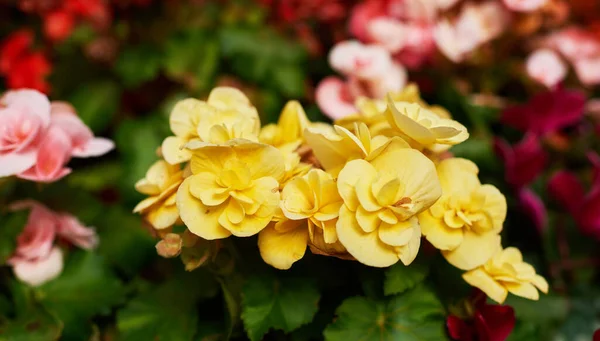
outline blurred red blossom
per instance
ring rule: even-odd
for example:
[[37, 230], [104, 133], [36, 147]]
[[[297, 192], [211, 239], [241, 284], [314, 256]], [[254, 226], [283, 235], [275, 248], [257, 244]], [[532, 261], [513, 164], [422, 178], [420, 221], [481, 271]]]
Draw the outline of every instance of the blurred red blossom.
[[515, 318], [514, 309], [507, 305], [503, 305], [487, 304], [485, 294], [478, 290], [470, 297], [468, 304], [472, 310], [472, 315], [468, 320], [464, 320], [454, 315], [448, 317], [446, 323], [450, 335], [452, 339], [460, 341], [502, 341], [506, 340], [514, 328], [515, 322]]
[[51, 87], [45, 78], [50, 74], [52, 67], [46, 56], [41, 52], [32, 50], [33, 38], [33, 32], [29, 30], [19, 30], [11, 34], [1, 43], [0, 50], [0, 74], [6, 77], [7, 87], [12, 89], [19, 88], [28, 88], [37, 90], [44, 93], [48, 93]]
[[518, 143], [511, 146], [504, 140], [497, 138], [494, 142], [494, 148], [497, 154], [503, 161], [505, 165], [505, 178], [508, 183], [518, 190], [535, 180], [544, 169], [548, 161], [548, 154], [542, 147], [539, 138], [533, 134], [528, 134]]
[[547, 213], [546, 208], [542, 200], [534, 191], [529, 188], [522, 188], [518, 193], [518, 198], [519, 206], [523, 214], [525, 214], [534, 225], [539, 233], [541, 233], [545, 230], [547, 222]]
[[550, 195], [571, 214], [577, 223], [581, 232], [595, 237], [600, 239], [600, 160], [597, 154], [591, 153], [587, 155], [594, 168], [593, 180], [590, 189], [587, 193], [583, 184], [574, 173], [564, 170], [562, 170], [554, 174], [548, 183], [548, 190]]
[[511, 107], [505, 110], [502, 114], [501, 121], [505, 124], [521, 131], [531, 133], [540, 136], [560, 129], [578, 123], [581, 119], [583, 115], [586, 101], [585, 95], [581, 92], [573, 90], [567, 90], [559, 87], [553, 90], [540, 93], [531, 98], [527, 103]]

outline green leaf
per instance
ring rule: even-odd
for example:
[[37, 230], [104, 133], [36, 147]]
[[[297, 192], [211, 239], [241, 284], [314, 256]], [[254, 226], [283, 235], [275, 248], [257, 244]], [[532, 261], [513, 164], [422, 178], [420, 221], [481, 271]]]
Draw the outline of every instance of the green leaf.
[[31, 308], [27, 313], [20, 316], [13, 320], [4, 322], [0, 322], [0, 341], [45, 341], [58, 340], [61, 336], [63, 325], [57, 317], [47, 311], [43, 307], [37, 306]]
[[200, 299], [212, 297], [217, 294], [218, 286], [213, 277], [209, 273], [200, 270], [179, 275], [149, 291], [141, 294], [130, 301], [124, 308], [117, 312], [117, 326], [120, 333], [120, 340], [126, 341], [149, 340], [167, 340], [178, 341], [193, 340], [197, 330], [199, 322], [196, 306]]
[[446, 340], [444, 312], [441, 304], [434, 294], [422, 285], [399, 296], [394, 297], [387, 301], [377, 301], [361, 297], [353, 297], [345, 300], [336, 312], [337, 319], [325, 329], [324, 336], [326, 341], [384, 341], [388, 340], [419, 341], [429, 341]]
[[273, 74], [273, 80], [274, 84], [281, 92], [285, 96], [294, 98], [304, 97], [305, 87], [304, 81], [305, 77], [304, 70], [302, 70], [300, 65], [287, 65], [283, 64], [278, 66], [272, 70]]
[[279, 329], [285, 332], [290, 332], [311, 321], [318, 309], [318, 303], [320, 296], [316, 283], [309, 279], [297, 278], [277, 278], [272, 275], [265, 275], [247, 280], [242, 292], [242, 319], [249, 338], [253, 341], [258, 341], [271, 329]]
[[414, 287], [425, 279], [429, 273], [430, 266], [429, 262], [425, 261], [422, 259], [417, 259], [416, 261], [407, 266], [399, 262], [394, 265], [385, 271], [384, 292], [385, 296], [398, 294]]
[[120, 101], [120, 90], [117, 84], [111, 81], [97, 81], [81, 85], [67, 100], [76, 108], [78, 114], [84, 123], [95, 132], [99, 132], [105, 130], [117, 112]]
[[89, 191], [98, 191], [114, 185], [114, 179], [119, 179], [123, 174], [122, 165], [117, 162], [107, 162], [98, 164], [85, 168], [80, 168], [75, 172], [72, 173], [66, 180], [70, 186], [80, 188]]
[[227, 310], [226, 319], [227, 328], [226, 339], [230, 338], [236, 325], [239, 321], [240, 317], [241, 287], [242, 282], [240, 276], [231, 276], [219, 279], [219, 284], [220, 284], [226, 309]]
[[523, 321], [539, 323], [550, 323], [553, 321], [561, 321], [565, 319], [569, 312], [569, 302], [565, 297], [548, 295], [540, 295], [539, 300], [533, 301], [513, 295], [509, 295], [505, 304], [514, 308], [518, 320]]
[[115, 70], [122, 80], [126, 87], [131, 88], [139, 86], [143, 83], [151, 80], [158, 75], [162, 61], [161, 51], [150, 45], [141, 45], [132, 48], [128, 48], [121, 52], [115, 66]]
[[91, 331], [90, 319], [99, 314], [109, 314], [112, 307], [124, 301], [125, 291], [120, 280], [108, 270], [102, 258], [95, 253], [80, 251], [71, 255], [62, 274], [58, 278], [35, 289], [36, 296], [42, 305], [58, 316], [65, 326], [64, 339], [71, 340], [81, 340], [88, 336]]
[[27, 222], [29, 214], [29, 209], [16, 212], [11, 212], [1, 216], [0, 219], [0, 265], [6, 263], [15, 250], [17, 238], [25, 226]]

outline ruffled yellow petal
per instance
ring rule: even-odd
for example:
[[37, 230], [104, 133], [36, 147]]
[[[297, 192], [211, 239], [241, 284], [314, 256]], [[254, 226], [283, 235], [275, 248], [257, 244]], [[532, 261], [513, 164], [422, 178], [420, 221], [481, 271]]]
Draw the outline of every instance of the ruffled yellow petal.
[[508, 294], [508, 290], [497, 282], [488, 274], [480, 268], [478, 268], [467, 272], [462, 275], [463, 279], [472, 286], [476, 287], [483, 291], [489, 297], [493, 300], [500, 304], [504, 302]]
[[459, 246], [455, 249], [442, 251], [443, 255], [449, 263], [458, 268], [464, 270], [470, 270], [482, 265], [492, 258], [492, 257], [501, 247], [500, 240], [500, 236], [492, 232], [481, 235], [475, 233], [468, 230], [464, 232], [463, 239]]
[[518, 296], [532, 300], [539, 300], [539, 294], [535, 286], [530, 283], [524, 282], [522, 283], [506, 283], [504, 284], [507, 290], [514, 295]]
[[147, 221], [156, 229], [164, 229], [174, 225], [179, 218], [179, 212], [176, 206], [168, 206], [164, 205], [157, 208], [157, 209], [150, 211], [146, 217]]
[[277, 231], [272, 224], [261, 231], [258, 238], [258, 244], [261, 256], [266, 263], [280, 270], [286, 270], [290, 268], [294, 262], [299, 261], [304, 255], [307, 247], [308, 239], [308, 230], [305, 225], [288, 231], [282, 232]]
[[216, 110], [205, 102], [193, 98], [189, 98], [180, 101], [175, 105], [171, 112], [169, 121], [171, 130], [174, 134], [184, 140], [188, 140], [197, 136], [196, 129], [198, 125], [201, 121], [202, 113], [210, 112], [211, 114]]
[[359, 201], [355, 189], [356, 184], [360, 178], [365, 179], [364, 181], [373, 181], [377, 174], [377, 172], [373, 166], [366, 161], [362, 160], [354, 160], [347, 163], [339, 173], [337, 181], [337, 187], [340, 195], [344, 201], [344, 202], [352, 211], [356, 211], [359, 204]]
[[190, 160], [192, 152], [183, 146], [189, 141], [181, 137], [175, 136], [170, 136], [165, 139], [162, 144], [161, 151], [164, 158], [168, 163], [173, 165], [185, 162]]
[[381, 241], [388, 245], [393, 246], [402, 246], [408, 244], [413, 237], [413, 234], [418, 232], [420, 238], [420, 232], [418, 219], [416, 217], [412, 217], [412, 218], [406, 221], [402, 221], [392, 225], [386, 223], [382, 223], [378, 230], [379, 237]]
[[479, 191], [485, 194], [485, 204], [484, 208], [487, 213], [491, 215], [494, 225], [494, 230], [497, 234], [502, 230], [503, 224], [506, 218], [507, 212], [507, 205], [505, 196], [495, 187], [491, 185], [482, 185]]
[[216, 206], [221, 204], [229, 198], [229, 190], [221, 186], [217, 183], [217, 176], [211, 173], [205, 172], [188, 177], [189, 181], [190, 194], [201, 200], [204, 205], [209, 206]]
[[403, 264], [407, 266], [413, 262], [417, 255], [420, 247], [421, 239], [421, 232], [420, 227], [421, 226], [417, 225], [413, 227], [413, 232], [412, 237], [409, 242], [405, 245], [400, 247], [396, 247], [396, 252], [398, 253]]
[[458, 247], [463, 242], [463, 233], [462, 229], [457, 229], [449, 228], [439, 219], [434, 217], [429, 210], [422, 212], [418, 217], [422, 232], [428, 241], [435, 247], [440, 250], [452, 250]]

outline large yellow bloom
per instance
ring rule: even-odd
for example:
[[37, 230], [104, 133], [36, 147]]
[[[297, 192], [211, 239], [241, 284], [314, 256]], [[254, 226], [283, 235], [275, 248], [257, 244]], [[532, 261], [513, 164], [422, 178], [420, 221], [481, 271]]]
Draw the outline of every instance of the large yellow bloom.
[[487, 294], [490, 298], [499, 303], [503, 303], [509, 292], [515, 295], [533, 300], [539, 300], [539, 295], [538, 290], [544, 293], [548, 293], [548, 283], [544, 278], [536, 274], [535, 270], [531, 265], [524, 262], [520, 251], [512, 246], [496, 253], [486, 264], [473, 270], [466, 272], [463, 276], [464, 280], [471, 285], [480, 289]]
[[442, 197], [427, 210], [419, 215], [423, 235], [437, 248], [441, 250], [446, 259], [453, 265], [463, 270], [470, 270], [487, 262], [500, 247], [500, 235], [507, 212], [507, 206], [505, 198], [496, 187], [489, 185], [481, 185], [477, 176], [478, 172], [477, 166], [469, 160], [458, 158], [452, 158], [441, 161], [437, 167], [437, 172], [442, 188]]
[[170, 127], [175, 136], [166, 137], [162, 145], [162, 153], [166, 161], [172, 164], [188, 161], [191, 157], [191, 152], [184, 147], [191, 142], [209, 144], [222, 144], [234, 138], [242, 138], [257, 141], [260, 127], [260, 121], [256, 110], [242, 92], [234, 88], [220, 87], [212, 90], [206, 102], [191, 98], [178, 102], [173, 109], [170, 116]]
[[157, 229], [165, 229], [175, 224], [179, 218], [179, 213], [175, 203], [176, 193], [179, 186], [183, 180], [183, 172], [178, 165], [171, 165], [163, 160], [161, 160], [154, 163], [147, 172], [145, 178], [138, 181], [135, 185], [136, 191], [150, 196], [138, 204], [134, 209], [133, 213], [141, 213], [152, 226]]
[[405, 141], [399, 138], [390, 138], [380, 135], [372, 138], [368, 128], [365, 123], [356, 123], [354, 134], [347, 129], [339, 126], [334, 126], [334, 131], [330, 132], [323, 130], [306, 129], [305, 136], [308, 145], [323, 168], [335, 177], [348, 161], [358, 159], [372, 160], [389, 147], [398, 148], [405, 148], [409, 147]]
[[345, 203], [340, 210], [336, 229], [339, 239], [351, 255], [364, 264], [377, 267], [390, 266], [400, 260], [406, 265], [410, 264], [416, 256], [420, 245], [421, 229], [416, 215], [431, 206], [441, 195], [441, 187], [432, 162], [417, 150], [406, 148], [387, 150], [371, 161], [355, 160], [348, 162], [340, 172], [337, 180], [338, 190]]
[[207, 146], [194, 150], [190, 164], [192, 173], [181, 185], [177, 193], [177, 205], [182, 220], [192, 233], [209, 240], [225, 238], [232, 234], [241, 237], [251, 236], [261, 231], [274, 217], [280, 201], [279, 182], [284, 174], [284, 160], [280, 151], [271, 146], [236, 138], [223, 146]]
[[442, 118], [433, 112], [416, 103], [402, 102], [396, 102], [388, 95], [388, 105], [385, 113], [389, 123], [396, 132], [414, 146], [416, 147], [429, 149], [434, 152], [442, 152], [448, 149], [453, 145], [460, 143], [466, 140], [469, 136], [466, 128], [458, 122], [450, 119]]
[[[342, 204], [342, 200], [337, 191], [336, 183], [331, 175], [319, 169], [313, 169], [307, 174], [293, 179], [286, 184], [281, 193], [281, 205], [282, 213], [285, 218], [270, 229], [263, 230], [259, 236], [259, 245], [264, 261], [280, 269], [288, 269], [292, 263], [298, 259], [300, 249], [305, 250], [308, 243], [307, 235], [311, 240], [315, 239], [315, 235], [323, 235], [324, 242], [328, 244], [335, 244], [338, 240], [336, 230], [336, 226], [339, 210]], [[277, 243], [272, 241], [277, 239]]]

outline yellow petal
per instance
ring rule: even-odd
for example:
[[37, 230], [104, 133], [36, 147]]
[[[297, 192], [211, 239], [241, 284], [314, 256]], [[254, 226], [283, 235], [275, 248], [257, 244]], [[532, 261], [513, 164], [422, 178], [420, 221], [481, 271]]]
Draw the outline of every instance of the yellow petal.
[[441, 251], [443, 255], [449, 263], [458, 268], [464, 270], [470, 270], [482, 265], [492, 258], [497, 251], [501, 248], [500, 241], [500, 236], [492, 232], [480, 235], [465, 229], [462, 241], [458, 247], [452, 250]]
[[378, 170], [380, 176], [392, 178], [396, 177], [404, 185], [404, 192], [403, 196], [411, 199], [412, 206], [410, 210], [412, 214], [417, 214], [429, 207], [438, 200], [442, 193], [440, 185], [433, 162], [417, 150], [404, 148], [383, 153], [371, 162], [374, 168]]
[[495, 232], [499, 233], [502, 229], [507, 213], [507, 205], [505, 196], [495, 187], [491, 185], [483, 185], [480, 189], [481, 192], [485, 193], [485, 205], [484, 209], [487, 213], [491, 215], [494, 223], [494, 228]]
[[201, 200], [204, 205], [209, 206], [216, 206], [221, 204], [229, 198], [229, 190], [221, 186], [217, 183], [216, 175], [206, 172], [190, 176], [187, 179], [189, 184], [190, 194]]
[[462, 229], [455, 229], [449, 228], [439, 219], [434, 217], [429, 210], [428, 210], [418, 215], [418, 217], [422, 232], [428, 241], [435, 247], [440, 250], [452, 250], [459, 246], [463, 240], [463, 233]]
[[405, 102], [393, 102], [389, 96], [388, 99], [388, 108], [385, 113], [388, 120], [389, 124], [400, 132], [408, 136], [412, 139], [423, 145], [429, 145], [435, 143], [435, 136], [428, 128], [422, 125], [413, 118], [419, 114], [418, 112], [422, 110], [427, 110], [417, 104]]
[[462, 275], [463, 279], [472, 286], [480, 289], [489, 297], [493, 300], [500, 304], [504, 302], [506, 298], [508, 293], [507, 289], [497, 282], [488, 274], [480, 268], [478, 268], [467, 272]]
[[145, 178], [137, 181], [135, 185], [135, 189], [139, 192], [146, 195], [156, 195], [160, 194], [161, 190], [159, 186], [156, 184], [150, 182]]
[[354, 160], [349, 162], [348, 162], [340, 172], [338, 176], [337, 185], [338, 191], [344, 202], [352, 211], [355, 211], [359, 204], [358, 198], [356, 194], [355, 187], [359, 179], [363, 178], [371, 182], [376, 177], [377, 173], [374, 167], [364, 160]]
[[283, 136], [283, 142], [291, 142], [302, 137], [305, 129], [310, 123], [301, 104], [297, 101], [293, 100], [287, 102], [282, 111], [277, 124], [282, 128]]
[[378, 210], [377, 215], [381, 221], [386, 223], [392, 225], [396, 224], [398, 222], [398, 218], [397, 217], [392, 210], [388, 209], [383, 209], [379, 211]]
[[233, 108], [246, 107], [252, 106], [249, 100], [243, 92], [238, 89], [231, 87], [218, 87], [213, 89], [210, 93], [207, 101], [210, 105], [222, 110]]
[[296, 177], [288, 182], [283, 189], [281, 195], [281, 206], [283, 213], [287, 218], [296, 220], [308, 218], [312, 214], [315, 207], [314, 199], [314, 194], [307, 181], [301, 177]]
[[400, 221], [394, 225], [390, 225], [386, 223], [382, 223], [379, 227], [378, 232], [380, 240], [386, 244], [392, 246], [402, 246], [408, 244], [413, 237], [413, 235], [417, 230], [420, 238], [420, 233], [418, 218], [414, 217], [406, 221]]
[[171, 112], [169, 121], [172, 132], [179, 137], [186, 140], [196, 136], [196, 130], [201, 121], [202, 113], [215, 111], [215, 109], [210, 106], [205, 102], [192, 98], [188, 98], [180, 101], [177, 103]]
[[498, 256], [498, 261], [508, 263], [510, 264], [521, 263], [523, 262], [523, 258], [521, 253], [520, 250], [514, 247], [506, 247]]
[[443, 190], [445, 195], [452, 195], [452, 193], [469, 193], [480, 188], [480, 183], [477, 176], [479, 171], [476, 165], [472, 161], [461, 158], [450, 158], [440, 162], [437, 167], [437, 173]]
[[278, 181], [271, 177], [265, 177], [254, 180], [253, 186], [243, 192], [247, 197], [252, 198], [253, 202], [261, 206], [255, 212], [251, 213], [246, 209], [246, 214], [253, 214], [262, 217], [273, 217], [278, 209], [280, 204], [280, 193], [278, 190], [279, 186]]
[[202, 204], [200, 200], [191, 195], [189, 187], [191, 178], [186, 178], [177, 191], [177, 206], [181, 219], [192, 233], [204, 239], [210, 240], [226, 238], [232, 234], [220, 225], [218, 221], [220, 216], [225, 208], [225, 204], [213, 207], [209, 207]]
[[157, 203], [159, 201], [159, 197], [157, 196], [153, 196], [145, 199], [138, 203], [133, 210], [133, 213], [138, 213], [143, 212], [153, 205]]
[[372, 192], [372, 179], [365, 177], [360, 177], [356, 183], [355, 188], [356, 194], [359, 202], [361, 206], [365, 209], [370, 212], [376, 212], [382, 208], [379, 204]]
[[230, 231], [234, 236], [241, 237], [247, 237], [252, 236], [258, 233], [266, 227], [272, 219], [272, 217], [260, 217], [256, 215], [246, 215], [242, 221], [238, 224], [233, 224], [227, 217], [226, 210], [221, 215], [218, 220], [221, 225], [226, 229]]
[[375, 231], [380, 225], [382, 223], [378, 216], [378, 212], [370, 212], [366, 210], [362, 206], [358, 206], [356, 212], [356, 220], [361, 229], [365, 232], [368, 233]]
[[365, 233], [358, 225], [353, 213], [346, 208], [346, 206], [342, 206], [340, 212], [340, 216], [336, 225], [336, 230], [340, 241], [350, 254], [360, 262], [366, 265], [376, 267], [386, 267], [395, 264], [399, 259], [397, 254], [394, 249], [386, 245], [380, 241], [377, 232]]
[[168, 163], [173, 165], [181, 163], [190, 160], [192, 154], [190, 150], [183, 147], [189, 141], [177, 136], [170, 136], [165, 139], [162, 144], [161, 150], [164, 158]]
[[467, 129], [463, 125], [456, 121], [451, 119], [445, 119], [441, 118], [438, 123], [440, 126], [444, 125], [444, 131], [439, 130], [440, 127], [432, 128], [436, 131], [437, 143], [448, 144], [453, 145], [458, 144], [468, 139], [469, 135]]
[[396, 247], [396, 251], [399, 255], [400, 259], [404, 265], [408, 265], [407, 266], [413, 262], [417, 255], [420, 247], [421, 239], [421, 233], [420, 226], [416, 225], [413, 232], [412, 237], [409, 242], [405, 245], [400, 247]]
[[272, 146], [264, 144], [247, 141], [242, 141], [242, 138], [231, 142], [237, 143], [233, 145], [237, 158], [247, 166], [252, 178], [256, 179], [264, 177], [271, 177], [277, 180], [281, 180], [285, 174], [285, 161], [282, 153], [276, 148]]
[[164, 229], [169, 227], [175, 224], [179, 218], [179, 212], [176, 206], [168, 206], [164, 205], [150, 211], [146, 217], [147, 221], [156, 229]]
[[342, 204], [343, 204], [341, 200], [339, 200], [339, 201], [328, 204], [319, 208], [319, 211], [317, 212], [313, 215], [316, 220], [322, 221], [326, 221], [334, 219], [338, 217], [339, 215], [339, 210]]
[[224, 169], [226, 163], [231, 162], [230, 160], [234, 159], [236, 155], [231, 146], [203, 146], [205, 147], [195, 150], [194, 151], [190, 163], [191, 170], [193, 174], [199, 174], [197, 173], [207, 172], [215, 174], [219, 174]]
[[399, 200], [401, 195], [404, 190], [403, 186], [397, 178], [387, 179], [381, 177], [376, 181], [374, 182], [371, 188], [372, 194], [375, 198], [379, 206], [384, 207], [392, 205]]
[[522, 283], [506, 283], [504, 284], [508, 291], [514, 295], [518, 296], [532, 300], [539, 300], [539, 294], [537, 290], [533, 285], [529, 283], [524, 282]]
[[280, 270], [286, 270], [290, 268], [292, 264], [300, 259], [304, 256], [307, 247], [308, 237], [308, 231], [306, 227], [293, 229], [282, 233], [275, 230], [271, 224], [259, 233], [258, 244], [261, 256], [266, 263]]
[[323, 132], [312, 128], [307, 128], [304, 133], [304, 136], [308, 145], [312, 150], [313, 153], [325, 170], [329, 171], [338, 170], [345, 164], [348, 159], [348, 151], [344, 149], [344, 145], [341, 143], [342, 137], [334, 133], [327, 136], [325, 136]]
[[531, 283], [541, 291], [544, 293], [548, 293], [549, 287], [548, 283], [547, 282], [543, 277], [539, 275], [535, 275], [531, 282]]

